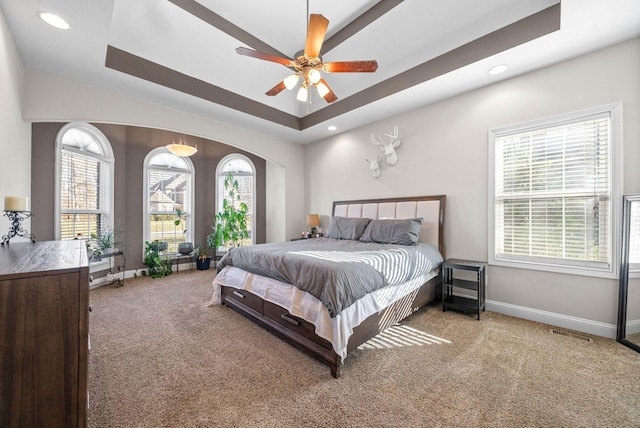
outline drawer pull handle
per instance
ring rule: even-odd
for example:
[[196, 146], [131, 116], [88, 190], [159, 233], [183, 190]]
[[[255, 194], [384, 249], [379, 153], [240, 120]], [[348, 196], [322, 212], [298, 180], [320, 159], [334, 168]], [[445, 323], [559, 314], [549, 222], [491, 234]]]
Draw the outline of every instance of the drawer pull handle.
[[241, 299], [246, 298], [244, 297], [246, 296], [241, 293], [237, 291], [234, 291], [233, 293], [236, 297], [243, 298]]
[[281, 318], [297, 326], [299, 325], [299, 321], [289, 317], [287, 314], [283, 314], [282, 313]]

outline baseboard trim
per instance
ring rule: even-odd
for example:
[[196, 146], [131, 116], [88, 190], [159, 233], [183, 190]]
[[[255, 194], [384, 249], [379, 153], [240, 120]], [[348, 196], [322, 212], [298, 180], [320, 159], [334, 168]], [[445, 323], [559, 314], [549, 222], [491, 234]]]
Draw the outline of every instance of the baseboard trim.
[[[118, 278], [123, 278], [123, 272], [118, 272], [114, 274], [108, 273], [103, 276], [97, 278], [93, 278], [90, 284], [90, 289], [112, 284], [114, 276]], [[133, 278], [140, 276], [145, 276], [140, 272], [149, 270], [145, 265], [145, 268], [132, 270], [124, 270], [124, 279]], [[192, 271], [196, 270], [196, 265], [195, 260], [193, 263], [185, 262], [179, 263], [179, 268], [180, 272]], [[177, 266], [175, 264], [171, 267], [174, 274], [180, 274], [177, 270]], [[97, 271], [101, 273], [103, 271]]]
[[633, 334], [640, 333], [640, 320], [635, 320], [631, 321], [627, 322], [626, 330], [626, 334]]
[[[486, 305], [487, 310], [529, 320], [590, 334], [607, 338], [615, 339], [617, 329], [616, 325], [549, 312], [495, 301], [487, 300]], [[637, 328], [640, 329], [640, 319], [637, 323]], [[632, 331], [627, 332], [632, 334]]]

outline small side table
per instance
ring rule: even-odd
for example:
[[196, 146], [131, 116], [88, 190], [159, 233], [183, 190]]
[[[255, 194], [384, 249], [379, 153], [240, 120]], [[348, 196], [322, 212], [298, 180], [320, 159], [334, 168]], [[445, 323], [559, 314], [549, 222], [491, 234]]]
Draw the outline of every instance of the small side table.
[[[476, 261], [456, 259], [447, 259], [442, 265], [442, 290], [443, 312], [448, 308], [465, 312], [476, 313], [478, 321], [480, 319], [480, 312], [485, 310], [485, 263]], [[475, 280], [464, 280], [453, 277], [453, 270], [460, 270], [475, 271], [477, 276]], [[476, 298], [465, 297], [454, 295], [454, 288], [476, 291]]]
[[179, 270], [180, 260], [184, 259], [188, 259], [189, 261], [190, 271], [194, 270], [193, 269], [193, 265], [194, 259], [190, 254], [184, 254], [178, 253], [173, 256], [173, 257], [176, 267], [176, 273], [179, 274]]

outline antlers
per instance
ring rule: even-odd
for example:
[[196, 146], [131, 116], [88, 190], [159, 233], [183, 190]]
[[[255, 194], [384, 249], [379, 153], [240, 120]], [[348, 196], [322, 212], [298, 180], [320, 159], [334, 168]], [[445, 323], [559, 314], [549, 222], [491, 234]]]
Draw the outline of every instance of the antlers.
[[398, 160], [395, 150], [401, 143], [401, 141], [398, 137], [399, 134], [397, 126], [394, 126], [394, 130], [393, 134], [383, 134], [388, 137], [389, 137], [390, 141], [386, 143], [380, 138], [376, 137], [374, 132], [371, 135], [371, 139], [372, 143], [380, 147], [380, 149], [384, 152], [386, 156], [386, 160], [387, 164], [392, 166], [396, 164]]
[[371, 139], [373, 143], [373, 144], [378, 145], [385, 146], [388, 144], [392, 144], [394, 148], [399, 146], [401, 142], [401, 140], [397, 139], [399, 134], [398, 127], [394, 125], [394, 130], [393, 134], [383, 134], [391, 139], [389, 143], [385, 143], [382, 139], [383, 138], [377, 139], [379, 138], [375, 136], [375, 132], [371, 134]]

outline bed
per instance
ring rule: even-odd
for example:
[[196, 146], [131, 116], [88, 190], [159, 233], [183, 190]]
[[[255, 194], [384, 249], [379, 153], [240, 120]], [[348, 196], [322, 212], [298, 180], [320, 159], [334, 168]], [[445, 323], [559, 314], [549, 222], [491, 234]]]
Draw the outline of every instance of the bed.
[[[435, 299], [441, 285], [440, 265], [445, 256], [444, 231], [445, 195], [342, 201], [333, 202], [331, 224], [325, 238], [313, 238], [274, 244], [263, 244], [233, 249], [219, 261], [210, 304], [223, 304], [235, 310], [328, 366], [333, 377], [338, 378], [343, 361], [352, 350]], [[394, 235], [391, 241], [386, 240], [389, 235]]]

